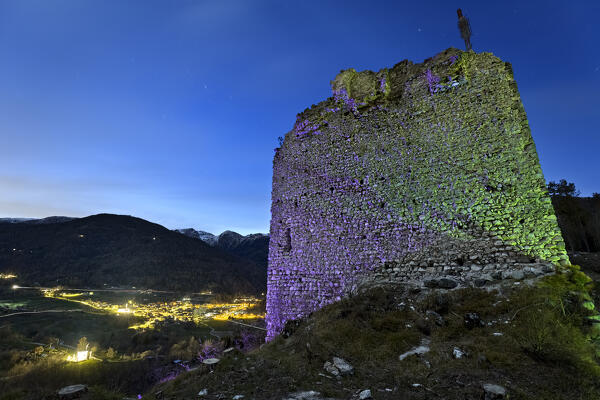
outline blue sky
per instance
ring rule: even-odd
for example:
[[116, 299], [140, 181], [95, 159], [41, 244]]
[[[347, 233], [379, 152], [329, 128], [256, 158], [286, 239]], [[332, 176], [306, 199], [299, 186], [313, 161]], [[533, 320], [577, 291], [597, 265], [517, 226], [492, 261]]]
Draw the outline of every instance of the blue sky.
[[465, 47], [456, 28], [456, 8], [461, 7], [472, 23], [474, 51], [490, 51], [512, 65], [547, 180], [572, 180], [585, 196], [600, 191], [600, 54], [599, 1], [431, 1], [427, 2], [353, 1], [149, 0], [0, 0], [0, 217], [84, 216], [101, 212], [135, 215], [171, 227], [192, 227], [218, 233], [228, 228], [244, 233], [269, 231], [272, 154], [279, 137], [292, 128], [297, 113], [331, 95], [329, 83], [342, 68], [379, 70], [405, 59], [419, 62], [449, 47]]

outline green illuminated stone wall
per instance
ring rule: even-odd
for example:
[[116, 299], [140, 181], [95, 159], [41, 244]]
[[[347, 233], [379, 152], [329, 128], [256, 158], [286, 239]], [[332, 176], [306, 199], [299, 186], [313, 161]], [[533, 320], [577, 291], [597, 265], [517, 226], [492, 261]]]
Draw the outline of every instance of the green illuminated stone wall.
[[298, 115], [297, 123], [274, 156], [271, 233], [269, 256], [267, 310], [269, 338], [278, 333], [286, 320], [298, 318], [339, 298], [372, 280], [429, 283], [442, 277], [450, 278], [453, 285], [483, 285], [492, 280], [538, 275], [551, 270], [553, 265], [569, 263], [524, 111], [510, 65], [489, 53], [469, 53], [449, 49], [419, 65], [404, 61], [391, 68], [375, 72], [342, 71], [332, 83], [333, 96]]

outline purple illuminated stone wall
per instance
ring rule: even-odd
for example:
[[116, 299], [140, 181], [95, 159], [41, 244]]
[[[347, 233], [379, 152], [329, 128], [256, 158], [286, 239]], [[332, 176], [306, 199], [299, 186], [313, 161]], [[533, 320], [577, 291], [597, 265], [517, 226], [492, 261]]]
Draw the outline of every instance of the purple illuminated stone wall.
[[478, 54], [449, 49], [419, 65], [404, 61], [391, 68], [375, 72], [342, 71], [332, 83], [333, 96], [299, 114], [295, 128], [288, 133], [274, 157], [267, 302], [268, 339], [278, 334], [287, 320], [300, 318], [315, 310], [367, 285], [379, 282], [406, 282], [422, 284], [431, 279], [449, 277], [459, 285], [483, 285], [494, 280], [537, 275], [549, 271], [552, 266], [569, 263], [560, 233], [510, 65], [487, 53]]

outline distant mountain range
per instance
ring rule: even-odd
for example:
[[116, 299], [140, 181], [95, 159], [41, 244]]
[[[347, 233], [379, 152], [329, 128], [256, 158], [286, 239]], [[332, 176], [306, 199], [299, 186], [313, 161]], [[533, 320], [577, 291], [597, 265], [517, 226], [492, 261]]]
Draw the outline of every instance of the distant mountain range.
[[51, 216], [44, 218], [39, 219], [33, 218], [0, 218], [0, 223], [17, 223], [30, 224], [34, 225], [39, 224], [58, 223], [71, 221], [77, 218], [62, 216]]
[[248, 259], [266, 268], [267, 264], [269, 240], [269, 235], [260, 233], [251, 234], [243, 236], [238, 233], [229, 230], [225, 231], [218, 236], [204, 231], [197, 230], [190, 228], [178, 229], [176, 231], [182, 234], [196, 239], [200, 239], [211, 246], [216, 247], [245, 259]]
[[0, 218], [0, 272], [13, 272], [19, 276], [19, 281], [46, 286], [63, 285], [74, 287], [101, 287], [105, 285], [172, 290], [193, 291], [212, 290], [219, 293], [251, 293], [264, 292], [266, 288], [266, 262], [268, 250], [268, 236], [259, 234], [244, 236], [228, 231], [218, 236], [192, 230], [172, 231], [162, 226], [135, 217], [109, 214], [101, 214], [83, 218], [53, 217], [38, 219]]

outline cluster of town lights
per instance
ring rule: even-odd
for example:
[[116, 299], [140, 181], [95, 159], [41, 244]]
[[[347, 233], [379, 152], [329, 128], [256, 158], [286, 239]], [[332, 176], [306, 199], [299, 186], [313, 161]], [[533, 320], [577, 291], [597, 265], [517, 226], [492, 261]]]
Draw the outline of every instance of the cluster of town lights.
[[255, 313], [250, 310], [258, 305], [259, 300], [251, 297], [234, 299], [233, 303], [217, 303], [193, 304], [187, 299], [179, 301], [139, 304], [130, 300], [124, 305], [115, 305], [102, 301], [79, 298], [86, 294], [91, 296], [92, 292], [76, 293], [68, 293], [62, 292], [58, 289], [43, 289], [44, 297], [60, 299], [80, 303], [95, 309], [119, 315], [130, 315], [144, 319], [142, 323], [130, 326], [129, 329], [152, 329], [159, 323], [168, 321], [185, 322], [196, 322], [209, 319], [222, 321], [232, 319], [259, 319], [264, 318], [264, 314]]
[[8, 280], [11, 279], [17, 278], [17, 276], [16, 274], [8, 273], [0, 273], [0, 279]]

